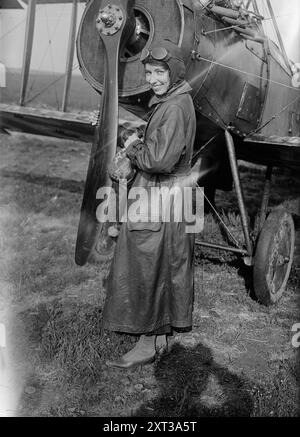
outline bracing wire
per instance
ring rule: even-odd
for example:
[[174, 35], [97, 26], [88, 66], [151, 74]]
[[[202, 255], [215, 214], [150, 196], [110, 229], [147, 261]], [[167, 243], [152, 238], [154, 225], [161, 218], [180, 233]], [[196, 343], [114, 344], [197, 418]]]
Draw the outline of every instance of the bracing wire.
[[0, 41], [2, 40], [8, 35], [22, 25], [26, 20], [26, 19], [25, 17], [22, 21], [17, 24], [12, 28], [2, 35], [0, 37]]
[[[51, 41], [56, 33], [58, 27], [62, 17], [66, 5], [63, 5], [61, 9], [60, 14], [57, 21], [54, 29], [51, 35], [49, 35], [49, 30], [48, 33], [49, 39], [48, 44], [41, 59], [37, 72], [40, 72], [43, 64], [48, 52], [51, 47], [50, 45]], [[32, 91], [36, 82], [36, 79], [33, 79], [33, 80], [28, 91], [28, 95], [30, 96], [30, 94]]]
[[272, 34], [273, 36], [271, 37], [275, 40], [273, 41], [277, 41], [276, 33], [274, 29], [274, 27], [272, 23], [272, 18], [269, 17], [269, 11], [266, 6], [265, 1], [263, 0], [262, 2], [262, 6], [264, 13], [265, 16], [268, 16], [267, 20], [265, 17], [264, 21], [271, 21], [272, 27], [271, 25]]
[[[198, 183], [196, 185], [197, 187], [201, 192], [213, 211], [220, 221], [220, 222], [224, 227], [229, 236], [230, 236], [238, 248], [241, 249], [243, 245], [239, 242], [237, 240], [233, 235], [224, 221], [216, 209], [205, 194], [205, 193]], [[200, 150], [196, 152], [193, 156], [193, 160], [195, 160], [200, 155], [204, 148], [205, 148], [215, 140], [218, 136], [218, 134], [209, 139], [200, 149]]]
[[[237, 28], [240, 28], [241, 25], [239, 23], [238, 25], [234, 25], [222, 28], [215, 30], [210, 31], [206, 31], [205, 34], [206, 35], [213, 33], [221, 32], [224, 31]], [[293, 15], [294, 14], [286, 14], [284, 15], [280, 15], [275, 18], [281, 18], [281, 17]], [[264, 18], [263, 20], [264, 22], [273, 20], [271, 19], [273, 18]], [[245, 22], [245, 26], [246, 25], [249, 23]]]
[[[66, 75], [65, 73], [63, 74], [57, 78], [52, 82], [45, 87], [32, 97], [31, 98], [26, 100], [26, 104], [31, 102], [34, 100], [46, 91], [52, 86], [56, 84], [58, 82], [66, 77]], [[73, 65], [72, 71], [76, 70], [79, 66], [78, 62], [74, 67]]]
[[[222, 28], [215, 30], [209, 31], [205, 31], [205, 33], [203, 34], [207, 35], [212, 33], [216, 33], [232, 29], [238, 28], [241, 26], [239, 25], [233, 25], [231, 26]], [[247, 24], [246, 22], [245, 24]]]
[[[24, 24], [25, 21], [26, 23], [26, 18], [23, 19], [23, 20], [18, 23], [5, 33], [4, 34], [0, 36], [0, 41], [1, 41], [8, 35], [18, 28], [23, 24]], [[10, 70], [10, 75], [16, 76], [16, 73], [11, 71]]]
[[220, 222], [224, 227], [229, 236], [230, 236], [237, 247], [237, 248], [242, 249], [242, 245], [234, 236], [216, 209], [212, 204], [201, 187], [197, 184], [196, 185], [197, 187], [201, 192], [206, 200], [209, 204], [212, 209], [220, 221]]
[[274, 120], [281, 114], [286, 111], [286, 110], [300, 99], [300, 96], [297, 97], [297, 98], [290, 102], [285, 106], [276, 114], [275, 114], [266, 122], [261, 126], [254, 131], [248, 134], [248, 136], [255, 134], [260, 131]]
[[[48, 18], [47, 9], [47, 5], [45, 5], [45, 14], [46, 20], [47, 30], [49, 41], [49, 46], [50, 58], [52, 69], [52, 75], [53, 79], [55, 75], [54, 71], [55, 71], [53, 55], [52, 46], [52, 39], [50, 34]], [[54, 89], [57, 107], [57, 110], [59, 107], [59, 103], [58, 98], [56, 85], [54, 85]]]
[[235, 67], [232, 67], [222, 63], [205, 58], [199, 55], [197, 55], [197, 60], [202, 60], [231, 70], [244, 74], [258, 78], [266, 81], [289, 89], [293, 89], [295, 91], [300, 91], [300, 90], [292, 86], [287, 85], [280, 82], [275, 81], [271, 79], [266, 78], [260, 75], [242, 70]]

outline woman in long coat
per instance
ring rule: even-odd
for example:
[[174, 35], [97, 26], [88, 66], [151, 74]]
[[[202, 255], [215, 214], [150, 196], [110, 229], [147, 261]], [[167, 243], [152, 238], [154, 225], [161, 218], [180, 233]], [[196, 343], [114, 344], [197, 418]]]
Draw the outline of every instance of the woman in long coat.
[[[193, 293], [193, 269], [194, 235], [186, 232], [186, 223], [173, 221], [167, 222], [146, 220], [139, 222], [130, 221], [130, 216], [128, 221], [122, 224], [115, 251], [108, 282], [107, 296], [103, 312], [103, 325], [105, 329], [141, 336], [134, 348], [118, 360], [106, 362], [109, 367], [128, 368], [153, 361], [158, 348], [166, 344], [166, 335], [173, 329], [189, 329], [192, 325]], [[184, 81], [185, 67], [180, 48], [172, 42], [165, 40], [143, 54], [141, 59], [145, 66], [146, 80], [150, 85], [154, 93], [149, 105], [153, 111], [146, 127], [143, 140], [133, 134], [127, 141], [126, 154], [137, 171], [132, 188], [144, 188], [150, 192], [151, 188], [181, 186], [191, 173], [191, 163], [196, 127], [195, 111], [190, 93], [191, 89], [188, 83]]]

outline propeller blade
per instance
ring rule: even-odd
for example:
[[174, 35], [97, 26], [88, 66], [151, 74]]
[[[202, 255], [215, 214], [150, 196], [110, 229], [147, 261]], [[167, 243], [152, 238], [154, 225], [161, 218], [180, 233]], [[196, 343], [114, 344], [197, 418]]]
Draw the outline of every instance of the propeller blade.
[[100, 118], [95, 130], [95, 134], [93, 142], [83, 197], [76, 244], [75, 259], [76, 264], [80, 266], [85, 265], [96, 244], [99, 234], [103, 225], [97, 221], [96, 211], [102, 200], [97, 200], [97, 191], [102, 187], [111, 187], [111, 182], [107, 170], [116, 152], [118, 124], [118, 68], [120, 49], [130, 35], [129, 26], [127, 22], [128, 14], [127, 9], [128, 5], [128, 1], [114, 0], [113, 5], [108, 1], [102, 1], [99, 14], [95, 22], [98, 31], [103, 43], [105, 68], [104, 80], [100, 111]]

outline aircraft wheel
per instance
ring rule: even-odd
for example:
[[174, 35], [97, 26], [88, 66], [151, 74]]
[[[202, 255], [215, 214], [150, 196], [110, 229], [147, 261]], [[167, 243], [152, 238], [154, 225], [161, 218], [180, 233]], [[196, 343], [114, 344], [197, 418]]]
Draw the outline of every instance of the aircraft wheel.
[[279, 301], [286, 287], [293, 261], [295, 238], [295, 228], [292, 216], [284, 210], [277, 210], [270, 214], [264, 224], [259, 236], [254, 259], [254, 291], [259, 301], [266, 306], [273, 304]]

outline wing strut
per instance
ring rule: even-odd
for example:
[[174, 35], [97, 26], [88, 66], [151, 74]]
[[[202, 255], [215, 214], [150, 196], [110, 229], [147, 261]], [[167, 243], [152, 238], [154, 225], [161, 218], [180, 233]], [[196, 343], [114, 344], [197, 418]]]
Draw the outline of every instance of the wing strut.
[[73, 0], [72, 12], [70, 28], [68, 47], [68, 51], [66, 67], [66, 76], [64, 86], [63, 96], [61, 110], [62, 112], [66, 112], [68, 102], [70, 86], [71, 82], [73, 62], [75, 45], [76, 33], [77, 18], [78, 0]]
[[277, 23], [273, 8], [272, 7], [270, 0], [266, 0], [270, 13], [273, 23], [275, 30], [277, 35], [278, 41], [280, 45], [285, 62], [291, 73], [291, 65], [287, 55], [286, 51], [281, 34]]
[[35, 20], [36, 4], [36, 0], [29, 0], [27, 11], [27, 15], [26, 28], [24, 49], [21, 81], [20, 96], [19, 105], [24, 106], [27, 88], [31, 60], [33, 41], [34, 30]]

